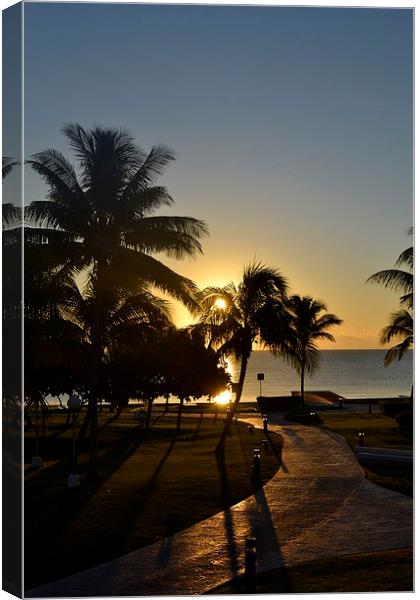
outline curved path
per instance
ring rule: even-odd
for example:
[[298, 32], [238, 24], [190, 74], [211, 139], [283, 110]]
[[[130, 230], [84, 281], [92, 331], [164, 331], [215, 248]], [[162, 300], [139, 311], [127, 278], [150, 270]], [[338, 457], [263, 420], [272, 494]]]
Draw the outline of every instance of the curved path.
[[[273, 416], [270, 420], [270, 430], [281, 435], [284, 441], [279, 471], [260, 491], [229, 509], [159, 542], [90, 569], [37, 588], [26, 593], [26, 597], [176, 595], [201, 594], [243, 572], [244, 543], [248, 534], [257, 537], [257, 567], [259, 571], [324, 558], [365, 551], [407, 547], [412, 546], [412, 499], [374, 485], [366, 480], [362, 469], [345, 441], [339, 436], [317, 428], [285, 423]], [[261, 419], [245, 419], [260, 427]]]

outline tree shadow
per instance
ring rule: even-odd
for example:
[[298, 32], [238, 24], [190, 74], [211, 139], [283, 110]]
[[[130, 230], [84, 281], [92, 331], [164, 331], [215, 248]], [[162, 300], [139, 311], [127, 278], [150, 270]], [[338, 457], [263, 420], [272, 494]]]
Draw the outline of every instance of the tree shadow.
[[[80, 488], [67, 490], [66, 483], [66, 478], [70, 470], [71, 458], [64, 458], [58, 463], [40, 472], [34, 480], [25, 481], [25, 557], [25, 583], [27, 588], [47, 582], [50, 571], [54, 573], [52, 565], [46, 564], [42, 548], [48, 548], [50, 540], [54, 540], [80, 510], [84, 508], [91, 498], [121, 466], [129, 457], [143, 443], [143, 437], [138, 437], [139, 429], [135, 428], [121, 437], [117, 442], [111, 445], [106, 453], [100, 457], [100, 464], [107, 464], [101, 468], [101, 477], [94, 479], [84, 479]], [[57, 563], [59, 567], [59, 575], [66, 575], [66, 565], [62, 565], [61, 559], [57, 556]], [[58, 486], [55, 482], [60, 480], [64, 483]], [[63, 514], [67, 516], [63, 521]]]
[[[263, 486], [254, 493], [256, 504], [256, 509], [249, 517], [249, 523], [252, 536], [256, 538], [257, 548], [257, 572], [260, 571], [274, 568], [281, 569], [278, 583], [281, 591], [286, 591], [290, 590], [290, 581], [285, 565], [280, 543], [273, 522], [271, 513]], [[258, 576], [257, 579], [257, 587], [256, 591], [258, 592]]]
[[[227, 539], [228, 547], [230, 570], [233, 577], [237, 576], [239, 573], [239, 566], [237, 556], [237, 549], [234, 532], [234, 528], [231, 510], [229, 508], [223, 511], [224, 525]], [[223, 503], [228, 505], [230, 501], [229, 483], [226, 465], [225, 455], [224, 451], [216, 453], [216, 460], [219, 472], [220, 482], [220, 486]]]
[[277, 436], [281, 439], [281, 446], [279, 450], [273, 440], [273, 435], [268, 429], [266, 433], [267, 438], [269, 442], [271, 450], [276, 458], [278, 463], [287, 474], [289, 472], [287, 467], [282, 457], [283, 444], [284, 444], [282, 435], [277, 433], [273, 434]]

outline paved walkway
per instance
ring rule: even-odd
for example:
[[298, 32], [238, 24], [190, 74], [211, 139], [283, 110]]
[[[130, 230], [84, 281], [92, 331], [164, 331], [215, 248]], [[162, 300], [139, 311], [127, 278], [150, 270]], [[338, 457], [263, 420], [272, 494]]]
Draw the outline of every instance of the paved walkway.
[[[365, 551], [407, 547], [412, 546], [412, 499], [369, 483], [350, 449], [341, 437], [314, 427], [286, 424], [281, 424], [281, 418], [270, 417], [270, 430], [281, 435], [284, 441], [280, 470], [260, 491], [229, 509], [159, 542], [93, 568], [27, 592], [25, 597], [96, 596], [186, 595], [203, 593], [243, 572], [244, 543], [248, 534], [257, 537], [257, 567], [261, 571], [286, 565], [290, 566], [306, 561]], [[246, 420], [261, 427], [261, 419], [251, 418]]]

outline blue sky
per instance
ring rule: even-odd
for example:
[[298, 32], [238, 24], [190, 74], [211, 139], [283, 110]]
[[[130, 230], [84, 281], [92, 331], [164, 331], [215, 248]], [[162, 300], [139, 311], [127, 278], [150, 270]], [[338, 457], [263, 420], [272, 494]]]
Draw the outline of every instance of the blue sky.
[[[25, 156], [51, 146], [70, 154], [59, 129], [66, 122], [124, 126], [145, 149], [162, 141], [177, 152], [177, 159], [163, 179], [177, 202], [170, 213], [191, 215], [207, 220], [211, 234], [204, 244], [204, 255], [193, 262], [167, 262], [202, 285], [238, 280], [243, 264], [255, 257], [283, 271], [294, 291], [322, 298], [346, 323], [337, 334], [338, 347], [377, 347], [377, 333], [398, 303], [395, 294], [363, 283], [372, 272], [391, 266], [401, 250], [411, 242], [404, 231], [412, 224], [412, 11], [400, 9], [358, 9], [74, 4], [26, 3], [25, 12]], [[26, 201], [42, 198], [45, 191], [35, 174], [26, 174]], [[5, 186], [5, 192], [13, 187], [13, 177]], [[188, 317], [179, 310], [180, 321]]]

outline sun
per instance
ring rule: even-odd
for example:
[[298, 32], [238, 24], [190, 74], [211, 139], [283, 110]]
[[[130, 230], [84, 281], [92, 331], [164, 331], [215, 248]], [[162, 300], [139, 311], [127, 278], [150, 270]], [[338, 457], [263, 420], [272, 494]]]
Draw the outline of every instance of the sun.
[[214, 400], [218, 405], [225, 405], [229, 403], [231, 398], [231, 393], [229, 390], [225, 390], [215, 397]]
[[223, 298], [219, 298], [215, 301], [214, 305], [217, 309], [222, 310], [226, 309], [227, 305], [225, 300]]

